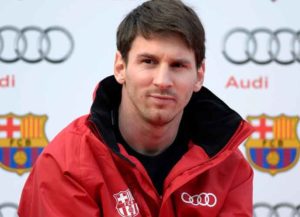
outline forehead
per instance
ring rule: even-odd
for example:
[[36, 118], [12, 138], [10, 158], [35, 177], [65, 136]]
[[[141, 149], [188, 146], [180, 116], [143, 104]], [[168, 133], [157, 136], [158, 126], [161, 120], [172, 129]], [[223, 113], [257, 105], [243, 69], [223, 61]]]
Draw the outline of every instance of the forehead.
[[165, 54], [182, 56], [183, 55], [190, 55], [194, 56], [194, 50], [191, 49], [187, 44], [183, 38], [178, 34], [156, 34], [150, 36], [146, 38], [141, 35], [137, 35], [133, 41], [131, 47], [129, 51], [129, 56], [137, 55], [140, 53], [144, 53], [146, 52], [161, 55]]

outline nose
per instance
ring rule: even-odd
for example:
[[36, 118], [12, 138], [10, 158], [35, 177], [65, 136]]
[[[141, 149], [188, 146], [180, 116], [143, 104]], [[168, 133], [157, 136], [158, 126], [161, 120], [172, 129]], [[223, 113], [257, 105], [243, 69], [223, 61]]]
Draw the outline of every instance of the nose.
[[166, 65], [161, 65], [157, 70], [154, 76], [153, 80], [153, 84], [160, 89], [166, 89], [170, 88], [173, 84], [171, 73], [168, 66]]

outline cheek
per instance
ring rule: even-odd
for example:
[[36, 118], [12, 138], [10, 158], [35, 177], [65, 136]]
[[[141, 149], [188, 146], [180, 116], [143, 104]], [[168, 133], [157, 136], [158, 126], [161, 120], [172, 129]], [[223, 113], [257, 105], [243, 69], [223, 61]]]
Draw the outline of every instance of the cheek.
[[140, 101], [144, 99], [144, 94], [145, 96], [144, 92], [145, 92], [141, 84], [131, 80], [127, 80], [126, 85], [126, 87], [128, 94], [133, 101], [135, 102]]
[[186, 93], [186, 95], [184, 99], [184, 106], [186, 106], [190, 100], [192, 95], [193, 91], [189, 91], [191, 92]]
[[182, 103], [186, 105], [189, 101], [194, 91], [194, 83], [189, 83], [184, 85], [179, 89], [177, 94], [180, 96]]
[[137, 69], [128, 71], [127, 69], [126, 74], [126, 81], [130, 83], [130, 85], [137, 87], [143, 87], [148, 85], [151, 84], [152, 79], [151, 75], [154, 74], [149, 71]]

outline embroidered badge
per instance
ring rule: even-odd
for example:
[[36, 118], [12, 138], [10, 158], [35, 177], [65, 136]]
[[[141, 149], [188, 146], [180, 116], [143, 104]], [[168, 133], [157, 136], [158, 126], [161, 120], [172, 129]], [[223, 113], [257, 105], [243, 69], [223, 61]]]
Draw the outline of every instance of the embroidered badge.
[[121, 191], [118, 193], [113, 195], [116, 201], [116, 208], [120, 216], [125, 217], [133, 217], [138, 215], [139, 213], [139, 211], [138, 206], [133, 197], [129, 189], [125, 190], [127, 191]]

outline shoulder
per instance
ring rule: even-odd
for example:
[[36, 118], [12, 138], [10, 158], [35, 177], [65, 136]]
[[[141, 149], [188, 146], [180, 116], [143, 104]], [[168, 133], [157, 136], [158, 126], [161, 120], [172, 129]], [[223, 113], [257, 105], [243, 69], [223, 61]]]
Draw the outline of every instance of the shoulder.
[[72, 122], [59, 133], [55, 137], [46, 147], [38, 159], [36, 163], [35, 167], [43, 169], [47, 168], [47, 166], [53, 165], [63, 173], [65, 172], [80, 176], [81, 170], [83, 164], [92, 164], [89, 167], [95, 164], [93, 157], [95, 153], [99, 153], [103, 155], [107, 155], [107, 147], [96, 137], [94, 133], [91, 129], [90, 124], [88, 120], [89, 115], [85, 115], [76, 119]]
[[94, 134], [88, 124], [88, 116], [86, 115], [75, 120], [60, 132], [47, 146], [43, 151], [34, 165], [34, 166], [26, 183], [26, 191], [32, 192], [34, 188], [43, 189], [48, 193], [54, 192], [54, 189], [64, 188], [60, 191], [62, 192], [75, 188], [87, 192], [95, 198], [97, 186], [101, 185], [103, 182], [102, 171], [99, 167], [108, 157], [110, 153], [107, 148]]
[[245, 158], [241, 151], [238, 149], [237, 149], [226, 159], [224, 163], [226, 166], [231, 168], [232, 174], [231, 172], [232, 180], [232, 187], [240, 185], [242, 183], [250, 181], [251, 182], [253, 178], [254, 172], [253, 174], [253, 170], [249, 163]]
[[56, 135], [52, 141], [48, 144], [43, 153], [51, 154], [60, 155], [65, 152], [71, 153], [75, 153], [79, 151], [78, 149], [82, 143], [82, 139], [87, 136], [92, 136], [90, 128], [88, 126], [88, 116], [86, 115], [76, 119], [67, 126], [60, 132]]

